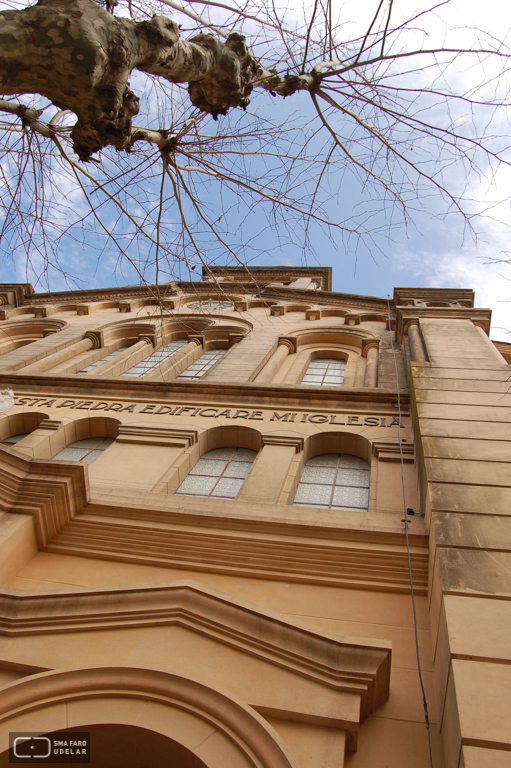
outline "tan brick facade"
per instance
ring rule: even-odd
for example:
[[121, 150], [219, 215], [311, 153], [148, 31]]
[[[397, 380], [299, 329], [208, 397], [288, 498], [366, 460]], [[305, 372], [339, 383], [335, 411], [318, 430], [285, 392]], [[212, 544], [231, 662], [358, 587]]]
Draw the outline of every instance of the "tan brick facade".
[[488, 338], [490, 311], [474, 309], [470, 290], [396, 289], [394, 300], [332, 293], [330, 269], [280, 268], [210, 270], [200, 283], [42, 295], [25, 285], [0, 285], [0, 388], [12, 388], [16, 402], [0, 420], [0, 766], [8, 765], [9, 732], [89, 731], [95, 766], [207, 768], [428, 768], [430, 761], [418, 671], [404, 518], [408, 524], [421, 668], [429, 710], [434, 768], [511, 767], [510, 616], [509, 510], [511, 475], [509, 344], [494, 345]]

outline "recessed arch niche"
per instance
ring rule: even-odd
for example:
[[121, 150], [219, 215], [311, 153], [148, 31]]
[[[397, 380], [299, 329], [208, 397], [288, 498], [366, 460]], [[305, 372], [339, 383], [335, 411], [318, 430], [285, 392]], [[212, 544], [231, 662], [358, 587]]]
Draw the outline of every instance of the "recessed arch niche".
[[[98, 667], [45, 672], [22, 679], [3, 688], [0, 704], [0, 743], [7, 746], [9, 732], [26, 730], [27, 713], [34, 729], [48, 733], [66, 728], [69, 721], [86, 731], [88, 726], [120, 725], [131, 726], [135, 719], [137, 726], [177, 743], [183, 749], [200, 759], [197, 765], [191, 764], [190, 768], [221, 768], [299, 768], [298, 764], [276, 732], [254, 709], [227, 693], [207, 686], [199, 681], [167, 672], [129, 667]], [[5, 747], [0, 759], [8, 766], [8, 753]], [[38, 718], [44, 723], [44, 728], [38, 727]], [[136, 765], [122, 768], [140, 768]]]
[[2, 323], [0, 327], [0, 355], [2, 355], [43, 338], [50, 333], [55, 333], [65, 328], [68, 324], [64, 321], [43, 319], [41, 320], [32, 320]]

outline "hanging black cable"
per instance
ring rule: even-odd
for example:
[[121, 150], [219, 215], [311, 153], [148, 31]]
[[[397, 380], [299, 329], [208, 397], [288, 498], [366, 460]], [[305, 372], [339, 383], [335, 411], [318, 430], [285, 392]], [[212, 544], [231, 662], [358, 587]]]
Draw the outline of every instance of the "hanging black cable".
[[[404, 526], [407, 554], [408, 568], [412, 602], [417, 666], [423, 702], [424, 715], [427, 731], [429, 753], [430, 767], [433, 768], [433, 763], [431, 737], [430, 725], [428, 707], [422, 673], [420, 655], [418, 636], [418, 629], [411, 560], [408, 528], [409, 522], [404, 475], [404, 461], [401, 434], [402, 408], [401, 410], [400, 383], [395, 347], [391, 332], [390, 338], [395, 370], [397, 393], [398, 423], [398, 437], [401, 465], [401, 477], [403, 498], [404, 516]], [[392, 331], [390, 302], [390, 297], [387, 297], [389, 329]]]

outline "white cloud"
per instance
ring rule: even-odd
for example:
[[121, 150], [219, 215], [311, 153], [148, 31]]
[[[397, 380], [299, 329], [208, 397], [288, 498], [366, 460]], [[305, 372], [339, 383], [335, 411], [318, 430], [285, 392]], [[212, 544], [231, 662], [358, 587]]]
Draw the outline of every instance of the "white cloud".
[[488, 263], [487, 259], [496, 255], [494, 249], [484, 244], [470, 244], [459, 249], [436, 252], [425, 250], [410, 252], [403, 252], [395, 264], [394, 270], [412, 272], [418, 279], [413, 283], [438, 288], [473, 288], [475, 292], [475, 307], [492, 308], [492, 324], [491, 339], [511, 342], [511, 262], [498, 264]]

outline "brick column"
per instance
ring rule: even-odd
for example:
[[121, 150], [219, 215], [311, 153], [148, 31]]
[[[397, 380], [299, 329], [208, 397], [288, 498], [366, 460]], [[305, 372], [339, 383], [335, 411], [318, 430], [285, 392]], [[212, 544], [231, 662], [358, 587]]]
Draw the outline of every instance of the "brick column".
[[288, 355], [289, 353], [296, 352], [292, 341], [285, 339], [280, 339], [278, 345], [277, 349], [254, 381], [258, 384], [265, 383], [271, 383], [275, 375]]
[[364, 385], [365, 371], [367, 363], [367, 359], [361, 354], [357, 362], [355, 377], [353, 386], [357, 388], [362, 388]]
[[[132, 355], [136, 354], [139, 350], [144, 349], [151, 343], [149, 339], [145, 338], [128, 347], [113, 358], [96, 367], [90, 375], [98, 376], [107, 375], [117, 366], [121, 364], [126, 360], [130, 359]], [[87, 367], [86, 364], [82, 367]]]
[[31, 364], [30, 364], [19, 370], [20, 373], [34, 373], [45, 372], [62, 363], [90, 349], [98, 349], [100, 345], [98, 338], [95, 334], [87, 334], [85, 338], [70, 345]]
[[119, 376], [133, 367], [139, 362], [149, 355], [154, 347], [154, 339], [148, 336], [141, 336], [139, 341], [127, 348], [126, 352], [121, 353], [107, 362], [104, 367], [100, 366], [94, 371], [94, 376], [99, 375], [114, 377]]
[[[200, 337], [191, 338], [187, 345], [180, 349], [166, 360], [158, 367], [143, 378], [146, 380], [157, 380], [162, 378], [166, 381], [174, 379], [193, 362], [198, 348], [202, 348], [203, 344]], [[185, 361], [184, 365], [179, 364]]]
[[378, 342], [373, 344], [367, 345], [364, 350], [365, 355], [367, 360], [364, 377], [364, 387], [371, 388], [376, 388], [378, 381], [378, 373], [379, 351]]
[[427, 358], [421, 336], [418, 321], [409, 324], [407, 328], [407, 334], [409, 339], [411, 356], [411, 361], [422, 362], [426, 362]]

